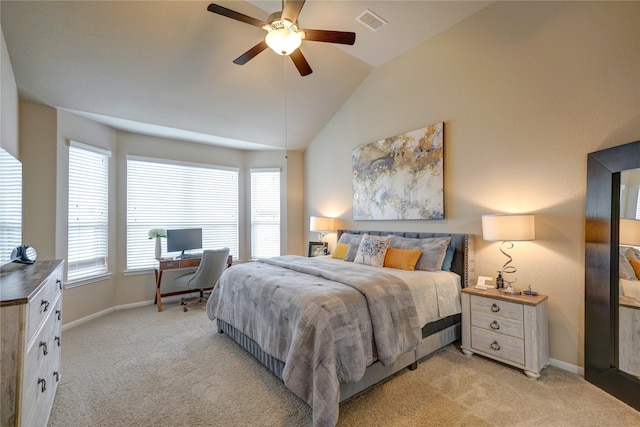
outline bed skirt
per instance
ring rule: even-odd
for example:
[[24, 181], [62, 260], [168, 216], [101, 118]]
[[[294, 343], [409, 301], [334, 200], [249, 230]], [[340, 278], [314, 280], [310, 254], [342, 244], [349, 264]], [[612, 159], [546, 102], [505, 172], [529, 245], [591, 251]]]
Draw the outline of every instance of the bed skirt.
[[[423, 338], [417, 349], [401, 354], [392, 365], [384, 366], [378, 361], [370, 365], [366, 370], [362, 379], [354, 383], [341, 384], [340, 395], [340, 403], [365, 390], [397, 372], [413, 365], [423, 358], [460, 338], [460, 313], [426, 325], [423, 329]], [[224, 321], [216, 319], [219, 332], [227, 335], [252, 355], [276, 376], [282, 380], [282, 374], [285, 363], [264, 352], [256, 342]]]

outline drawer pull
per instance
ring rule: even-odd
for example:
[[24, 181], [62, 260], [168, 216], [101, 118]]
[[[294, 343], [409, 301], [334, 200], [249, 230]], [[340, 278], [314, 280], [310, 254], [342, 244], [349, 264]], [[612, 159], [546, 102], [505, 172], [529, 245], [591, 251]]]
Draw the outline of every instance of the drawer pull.
[[495, 313], [500, 311], [500, 307], [494, 303], [493, 303], [491, 307], [491, 311]]
[[47, 356], [46, 355], [48, 354], [47, 343], [42, 341], [40, 341], [39, 346], [42, 347], [43, 347], [43, 355]]
[[56, 282], [59, 288], [59, 290], [62, 290], [62, 281], [59, 279], [57, 279]]
[[44, 393], [46, 389], [46, 383], [45, 379], [41, 378], [39, 378], [38, 381], [38, 385], [41, 385], [41, 392]]
[[61, 338], [59, 336], [55, 336], [54, 340], [57, 342], [58, 347], [60, 347], [61, 343]]
[[494, 320], [490, 325], [491, 329], [495, 330], [499, 330], [500, 328], [500, 326], [496, 320]]
[[54, 371], [53, 374], [57, 383], [59, 380], [59, 373], [58, 371]]
[[56, 312], [57, 320], [61, 320], [61, 312], [60, 310], [56, 310]]
[[500, 346], [497, 342], [498, 341], [495, 341], [489, 345], [491, 349], [496, 351], [500, 350], [501, 347]]
[[42, 311], [46, 312], [48, 310], [49, 306], [50, 305], [48, 301], [44, 300], [41, 300], [41, 306], [45, 305], [44, 306], [44, 310]]

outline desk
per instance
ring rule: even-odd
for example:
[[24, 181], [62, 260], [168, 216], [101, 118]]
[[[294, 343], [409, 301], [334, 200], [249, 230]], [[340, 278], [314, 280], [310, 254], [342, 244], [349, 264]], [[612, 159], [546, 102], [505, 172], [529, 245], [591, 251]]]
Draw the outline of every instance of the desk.
[[[164, 297], [190, 293], [194, 290], [184, 290], [165, 293], [161, 293], [161, 289], [160, 289], [163, 272], [170, 270], [192, 269], [198, 267], [201, 261], [201, 257], [196, 258], [172, 259], [164, 259], [156, 262], [155, 270], [156, 288], [156, 295], [154, 303], [158, 305], [158, 312], [162, 312], [162, 307], [161, 298]], [[227, 261], [227, 268], [232, 265], [232, 257], [230, 254]], [[206, 290], [212, 289], [211, 287]]]

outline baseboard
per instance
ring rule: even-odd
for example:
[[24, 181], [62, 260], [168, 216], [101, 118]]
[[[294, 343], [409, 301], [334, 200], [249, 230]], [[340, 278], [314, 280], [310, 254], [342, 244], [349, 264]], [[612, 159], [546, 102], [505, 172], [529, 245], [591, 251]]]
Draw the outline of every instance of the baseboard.
[[90, 315], [62, 325], [62, 331], [64, 331], [88, 322], [90, 321], [106, 315], [115, 311], [139, 307], [153, 304], [155, 303], [152, 300], [146, 301], [116, 306]]
[[579, 375], [584, 376], [584, 368], [576, 365], [571, 364], [566, 362], [551, 358], [549, 364], [552, 366], [571, 372]]

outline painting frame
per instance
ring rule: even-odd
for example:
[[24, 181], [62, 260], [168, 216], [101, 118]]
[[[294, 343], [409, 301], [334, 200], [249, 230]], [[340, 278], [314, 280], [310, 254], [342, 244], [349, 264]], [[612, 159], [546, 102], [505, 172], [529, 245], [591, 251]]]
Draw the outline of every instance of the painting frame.
[[308, 253], [308, 257], [314, 257], [318, 256], [327, 255], [328, 253], [328, 244], [325, 242], [314, 241], [310, 241], [309, 244]]
[[445, 220], [444, 177], [444, 122], [439, 122], [421, 128], [354, 148], [352, 154], [353, 220]]

